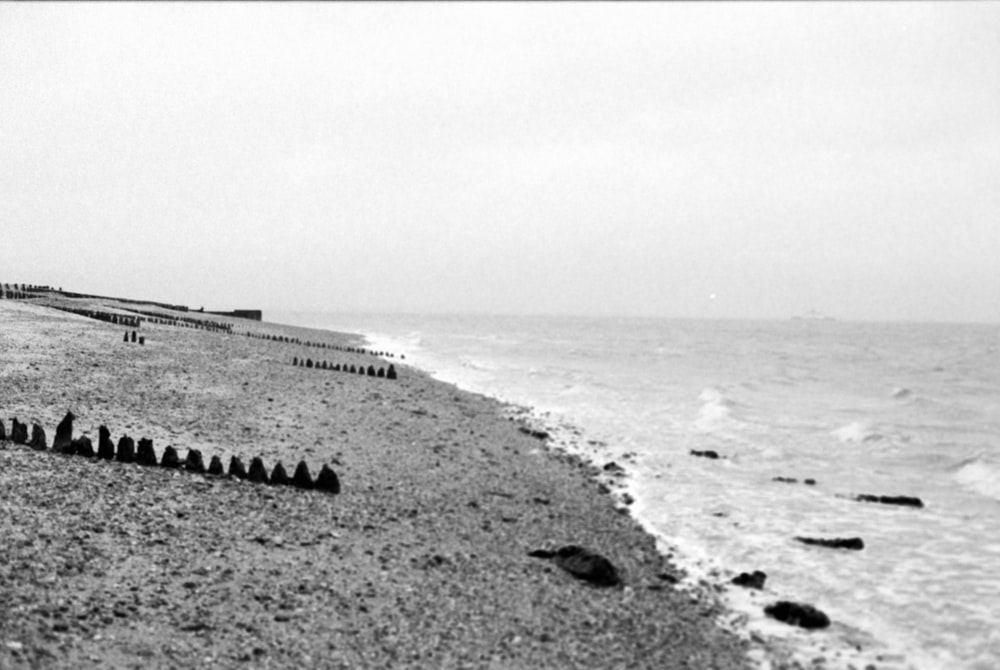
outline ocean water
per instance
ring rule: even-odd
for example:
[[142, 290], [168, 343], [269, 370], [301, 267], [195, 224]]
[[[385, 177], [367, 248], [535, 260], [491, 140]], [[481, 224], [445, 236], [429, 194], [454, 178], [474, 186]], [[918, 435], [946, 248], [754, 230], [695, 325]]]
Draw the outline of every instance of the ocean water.
[[[731, 606], [726, 624], [803, 662], [823, 657], [823, 667], [990, 669], [1000, 667], [1000, 325], [884, 324], [805, 320], [759, 322], [635, 319], [266, 313], [266, 320], [366, 334], [372, 347], [406, 355], [406, 362], [467, 389], [533, 408], [537, 418], [552, 427], [559, 447], [574, 450], [601, 464], [614, 461], [627, 469], [618, 491], [631, 497], [630, 511], [658, 538], [661, 549], [689, 572], [691, 582], [725, 583], [738, 572], [761, 570], [769, 575], [764, 593], [727, 586], [720, 594]], [[824, 632], [805, 632], [766, 619], [761, 607], [780, 598], [810, 603], [825, 611], [835, 624]], [[793, 540], [795, 536], [863, 538], [862, 552], [810, 547]], [[917, 496], [926, 506], [917, 508], [856, 502], [854, 494]], [[715, 450], [720, 459], [693, 457], [690, 450]], [[798, 483], [777, 482], [774, 477], [796, 478]]]

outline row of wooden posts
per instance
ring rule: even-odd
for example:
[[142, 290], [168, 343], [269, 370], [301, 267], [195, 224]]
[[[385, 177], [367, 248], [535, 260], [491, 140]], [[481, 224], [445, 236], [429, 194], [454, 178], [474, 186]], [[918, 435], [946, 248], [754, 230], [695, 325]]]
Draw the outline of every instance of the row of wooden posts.
[[[340, 493], [340, 479], [328, 464], [324, 464], [316, 478], [313, 478], [306, 462], [302, 459], [296, 467], [293, 475], [289, 476], [280, 459], [269, 473], [261, 457], [253, 457], [248, 469], [236, 455], [231, 456], [227, 473], [219, 457], [215, 454], [207, 467], [200, 449], [189, 449], [185, 459], [181, 460], [177, 451], [172, 445], [165, 448], [162, 458], [157, 458], [152, 439], [140, 438], [137, 445], [131, 437], [124, 435], [118, 440], [117, 450], [106, 426], [99, 426], [98, 446], [96, 452], [89, 437], [72, 438], [74, 416], [70, 411], [57, 427], [51, 452], [68, 456], [76, 456], [175, 469], [183, 469], [192, 473], [231, 477], [256, 483], [276, 485], [288, 485], [303, 489], [313, 489], [333, 494]], [[11, 419], [11, 432], [9, 439], [0, 420], [0, 440], [7, 440], [41, 451], [48, 451], [46, 433], [38, 423], [32, 424], [30, 439], [27, 424], [20, 423], [16, 417]]]
[[357, 374], [370, 377], [383, 378], [394, 380], [399, 378], [393, 364], [390, 364], [387, 370], [381, 367], [377, 369], [372, 365], [367, 366], [367, 368], [363, 365], [332, 364], [327, 361], [318, 361], [314, 362], [312, 359], [293, 357], [292, 365], [296, 366]]
[[247, 331], [245, 336], [255, 339], [260, 339], [309, 347], [320, 348], [379, 357], [390, 358], [396, 358], [394, 353], [382, 351], [376, 351], [358, 347], [353, 347], [336, 345], [324, 342], [304, 341], [299, 338], [272, 334]]

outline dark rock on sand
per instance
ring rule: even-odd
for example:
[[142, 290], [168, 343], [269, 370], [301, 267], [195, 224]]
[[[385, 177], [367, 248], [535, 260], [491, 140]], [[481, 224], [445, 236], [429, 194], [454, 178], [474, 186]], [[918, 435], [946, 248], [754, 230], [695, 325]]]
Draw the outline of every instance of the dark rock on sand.
[[251, 462], [248, 474], [249, 481], [256, 483], [268, 483], [268, 474], [261, 458], [262, 457], [254, 457]]
[[22, 424], [14, 417], [12, 421], [11, 440], [17, 444], [26, 444], [28, 440], [28, 429], [27, 424]]
[[854, 499], [861, 502], [871, 502], [890, 505], [910, 506], [920, 508], [924, 506], [922, 501], [919, 497], [903, 496], [889, 496], [879, 495], [859, 494]]
[[208, 474], [218, 476], [224, 475], [224, 468], [221, 460], [218, 455], [213, 455], [208, 468]]
[[293, 475], [292, 484], [298, 488], [309, 489], [313, 488], [313, 480], [307, 464], [304, 460], [299, 462]]
[[690, 454], [694, 456], [707, 458], [712, 459], [716, 459], [720, 458], [719, 454], [713, 450], [690, 450]]
[[519, 426], [519, 431], [534, 438], [541, 440], [546, 440], [551, 436], [547, 432], [543, 430], [533, 429], [529, 427], [525, 426]]
[[861, 550], [865, 547], [862, 539], [857, 537], [853, 538], [834, 538], [830, 539], [820, 538], [795, 537], [796, 540], [805, 544], [833, 548], [855, 550]]
[[32, 425], [31, 439], [28, 443], [28, 446], [35, 450], [44, 451], [47, 447], [47, 441], [45, 431], [38, 423]]
[[795, 478], [777, 476], [772, 478], [772, 481], [787, 483], [796, 483], [799, 481]]
[[123, 435], [118, 441], [116, 458], [120, 462], [127, 463], [131, 463], [135, 461], [135, 445], [133, 439], [126, 435]]
[[184, 468], [189, 471], [197, 473], [202, 473], [206, 472], [202, 454], [198, 449], [189, 449], [184, 464]]
[[67, 447], [72, 443], [73, 423], [75, 417], [72, 412], [68, 412], [57, 426], [55, 435], [52, 446], [53, 450], [59, 453], [67, 453]]
[[339, 494], [341, 489], [339, 479], [334, 471], [325, 463], [316, 479], [314, 488], [333, 494]]
[[736, 585], [748, 588], [758, 589], [763, 589], [766, 578], [766, 573], [756, 570], [752, 573], [741, 573], [730, 581]]
[[80, 436], [82, 437], [72, 440], [71, 445], [72, 453], [76, 455], [88, 458], [94, 458], [96, 454], [91, 441], [89, 437], [85, 436]]
[[230, 460], [228, 474], [239, 479], [246, 479], [248, 475], [245, 467], [241, 460], [236, 456], [232, 456]]
[[136, 460], [137, 463], [144, 466], [157, 466], [157, 457], [153, 445], [152, 439], [146, 438], [139, 438]]
[[570, 545], [559, 548], [555, 551], [539, 550], [528, 552], [531, 557], [552, 559], [556, 565], [578, 578], [603, 587], [620, 585], [621, 581], [617, 570], [613, 564], [606, 558], [585, 548], [575, 545]]
[[765, 614], [777, 620], [793, 625], [808, 629], [826, 628], [831, 624], [827, 615], [818, 609], [810, 605], [788, 601], [780, 601], [764, 608]]
[[282, 463], [279, 460], [272, 470], [269, 483], [272, 485], [289, 485], [291, 481]]
[[115, 456], [115, 446], [111, 439], [109, 430], [106, 426], [101, 425], [98, 430], [99, 434], [98, 447], [98, 457], [107, 460], [113, 460]]

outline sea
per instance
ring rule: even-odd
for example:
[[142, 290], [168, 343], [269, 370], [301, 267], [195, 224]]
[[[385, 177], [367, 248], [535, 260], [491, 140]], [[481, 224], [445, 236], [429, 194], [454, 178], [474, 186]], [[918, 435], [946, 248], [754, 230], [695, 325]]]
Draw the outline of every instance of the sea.
[[[552, 433], [552, 448], [571, 450], [601, 466], [615, 461], [626, 473], [613, 481], [619, 502], [657, 539], [659, 548], [688, 574], [682, 587], [710, 589], [728, 606], [720, 621], [754, 644], [753, 659], [763, 668], [792, 662], [826, 668], [994, 669], [1000, 667], [1000, 325], [848, 322], [810, 318], [765, 321], [457, 315], [394, 315], [269, 311], [265, 320], [363, 334], [372, 349], [389, 351], [436, 378], [529, 409], [531, 419]], [[781, 599], [809, 603], [825, 612], [834, 624], [822, 631], [806, 631], [769, 619], [762, 608]], [[808, 546], [794, 538], [862, 538], [862, 551]], [[759, 592], [728, 584], [733, 575], [756, 570], [766, 573], [765, 589]], [[918, 497], [924, 507], [858, 502], [858, 494]], [[719, 458], [693, 455], [713, 450]]]

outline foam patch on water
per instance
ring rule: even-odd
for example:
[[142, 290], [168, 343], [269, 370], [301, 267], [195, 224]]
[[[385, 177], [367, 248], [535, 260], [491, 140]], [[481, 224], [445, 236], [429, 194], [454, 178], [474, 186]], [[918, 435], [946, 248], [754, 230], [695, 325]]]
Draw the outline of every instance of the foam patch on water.
[[1000, 501], [1000, 463], [982, 454], [965, 462], [958, 467], [953, 476], [961, 485], [979, 494], [993, 498]]
[[853, 422], [832, 432], [840, 441], [850, 443], [860, 443], [875, 442], [884, 439], [884, 435], [874, 430], [870, 423], [866, 422]]

